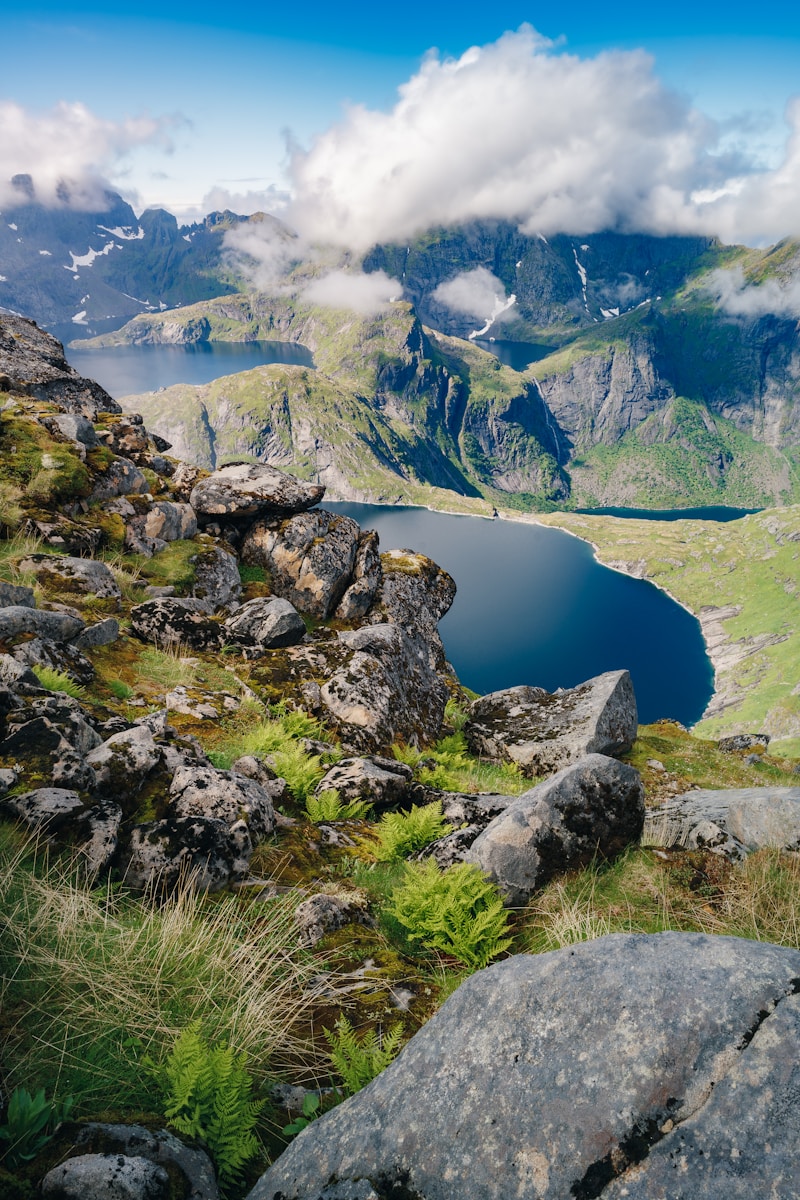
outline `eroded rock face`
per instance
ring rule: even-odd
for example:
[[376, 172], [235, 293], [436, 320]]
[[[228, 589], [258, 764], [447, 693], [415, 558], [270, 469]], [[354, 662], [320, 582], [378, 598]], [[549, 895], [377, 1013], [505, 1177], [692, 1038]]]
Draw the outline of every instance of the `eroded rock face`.
[[526, 775], [533, 776], [556, 771], [590, 753], [613, 755], [625, 753], [632, 745], [637, 733], [638, 717], [632, 682], [628, 671], [613, 671], [597, 676], [574, 688], [548, 693], [545, 689], [523, 685], [483, 696], [473, 703], [464, 731], [470, 748], [474, 753], [498, 761], [509, 759], [518, 764]]
[[750, 853], [761, 848], [770, 847], [793, 851], [800, 851], [800, 787], [765, 787], [742, 789], [697, 789], [674, 798], [648, 815], [646, 837], [648, 842], [663, 846], [684, 845], [691, 849], [704, 848], [723, 855], [733, 861], [741, 861]]
[[339, 635], [340, 642], [354, 652], [345, 665], [335, 670], [320, 689], [322, 704], [338, 728], [344, 747], [363, 754], [388, 750], [396, 740], [422, 745], [435, 740], [441, 728], [448, 693], [446, 685], [430, 666], [428, 643], [421, 638], [413, 639], [394, 624], [370, 625]]
[[288, 514], [304, 511], [322, 500], [325, 490], [323, 486], [306, 483], [287, 473], [266, 464], [233, 463], [222, 467], [211, 475], [197, 482], [190, 493], [190, 503], [201, 519], [222, 518], [253, 518], [263, 513]]
[[241, 549], [243, 561], [263, 566], [269, 572], [275, 594], [288, 600], [300, 611], [324, 619], [331, 615], [343, 596], [353, 576], [359, 544], [359, 527], [351, 518], [321, 510], [299, 514], [284, 520], [262, 520], [255, 523], [248, 532]]
[[186, 598], [160, 597], [131, 608], [131, 631], [142, 640], [160, 646], [185, 646], [200, 649], [211, 649], [219, 647], [222, 642], [222, 626], [210, 618], [208, 606], [202, 600]]
[[428, 644], [430, 663], [433, 669], [443, 669], [446, 660], [437, 625], [450, 608], [456, 595], [456, 585], [452, 577], [427, 556], [408, 550], [391, 550], [381, 556], [382, 578], [370, 616], [372, 623], [391, 622], [418, 639], [421, 635]]
[[792, 1200], [800, 1194], [800, 1107], [794, 1102], [800, 1081], [800, 955], [797, 951], [745, 940], [694, 934], [667, 933], [653, 936], [614, 935], [546, 954], [516, 957], [472, 975], [411, 1040], [396, 1060], [368, 1087], [315, 1122], [291, 1144], [250, 1193], [249, 1200], [357, 1200], [398, 1194], [421, 1200], [507, 1200], [511, 1197], [551, 1200], [634, 1197], [638, 1200], [747, 1200], [768, 1194]]
[[352, 576], [352, 580], [335, 610], [335, 616], [343, 620], [353, 621], [364, 617], [369, 611], [373, 604], [382, 580], [382, 571], [378, 533], [373, 530], [360, 532]]
[[66, 360], [62, 345], [53, 336], [38, 328], [34, 322], [22, 317], [3, 313], [0, 325], [0, 386], [5, 390], [55, 403], [65, 411], [82, 414], [90, 420], [95, 420], [100, 412], [121, 413], [121, 408], [98, 383], [79, 376]]
[[276, 648], [298, 644], [305, 637], [306, 627], [302, 618], [288, 600], [277, 597], [255, 598], [243, 604], [224, 624], [225, 631], [229, 638], [241, 645], [268, 648]]
[[631, 843], [639, 841], [644, 821], [644, 788], [635, 768], [599, 754], [586, 756], [515, 799], [483, 830], [463, 858], [478, 865], [497, 885], [509, 905], [524, 905], [535, 890], [557, 874], [587, 864], [597, 855], [611, 859]]

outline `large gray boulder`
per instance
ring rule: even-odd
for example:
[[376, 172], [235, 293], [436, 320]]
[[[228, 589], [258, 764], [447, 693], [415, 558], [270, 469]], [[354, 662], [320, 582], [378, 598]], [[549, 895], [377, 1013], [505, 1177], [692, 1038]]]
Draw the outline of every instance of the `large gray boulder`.
[[269, 835], [274, 830], [275, 820], [272, 794], [282, 795], [283, 789], [280, 784], [261, 784], [247, 777], [208, 766], [187, 765], [178, 769], [174, 774], [170, 788], [169, 815], [180, 817], [202, 816], [222, 821], [231, 827], [241, 820], [245, 822], [254, 843]]
[[128, 885], [133, 888], [168, 891], [185, 879], [191, 879], [199, 890], [217, 891], [241, 879], [247, 874], [252, 845], [245, 821], [240, 821], [231, 826], [224, 820], [200, 816], [168, 817], [167, 818], [134, 826], [128, 844], [119, 854], [118, 869]]
[[463, 984], [374, 1082], [303, 1131], [249, 1193], [249, 1200], [363, 1200], [401, 1196], [421, 1200], [613, 1200], [751, 1200], [756, 1197], [800, 1198], [800, 1015], [800, 952], [762, 943], [696, 934], [667, 933], [653, 936], [614, 935], [547, 954], [515, 957], [475, 974]]
[[382, 578], [369, 619], [374, 623], [391, 622], [417, 638], [423, 637], [427, 645], [431, 666], [435, 669], [442, 669], [446, 662], [444, 650], [437, 627], [440, 620], [450, 609], [456, 594], [456, 585], [451, 576], [426, 555], [405, 549], [389, 551], [381, 555]]
[[131, 630], [141, 640], [163, 647], [186, 647], [200, 649], [214, 649], [222, 645], [222, 628], [219, 623], [211, 619], [208, 606], [204, 600], [189, 598], [158, 597], [132, 608], [130, 612]]
[[29, 634], [58, 643], [68, 642], [82, 632], [86, 623], [79, 617], [68, 613], [30, 608], [26, 605], [11, 605], [0, 609], [0, 639], [9, 640], [24, 634]]
[[96, 789], [115, 795], [129, 794], [138, 790], [147, 776], [162, 764], [162, 750], [156, 743], [152, 731], [146, 726], [135, 726], [129, 729], [114, 734], [86, 756], [86, 762], [95, 771]]
[[648, 814], [644, 836], [648, 843], [663, 846], [684, 845], [691, 849], [705, 848], [739, 862], [754, 850], [769, 847], [793, 851], [800, 851], [800, 787], [764, 787], [741, 789], [698, 789], [678, 796]]
[[365, 801], [377, 809], [385, 809], [397, 806], [407, 798], [413, 779], [413, 771], [409, 766], [396, 760], [375, 756], [363, 757], [345, 757], [327, 770], [316, 789], [317, 794], [330, 790], [336, 790], [342, 802]]
[[[153, 1131], [137, 1125], [117, 1125], [91, 1122], [81, 1126], [75, 1137], [74, 1148], [83, 1153], [121, 1154], [130, 1157], [138, 1157], [163, 1166], [173, 1178], [178, 1177], [186, 1189], [185, 1200], [219, 1200], [219, 1193], [212, 1164], [207, 1153], [199, 1148], [191, 1148], [164, 1129]], [[84, 1195], [80, 1200], [88, 1200]]]
[[68, 556], [38, 553], [29, 555], [19, 562], [19, 571], [34, 573], [41, 584], [60, 592], [80, 592], [103, 598], [120, 599], [121, 592], [111, 569], [104, 563], [98, 560]]
[[165, 1168], [142, 1157], [116, 1154], [87, 1154], [73, 1157], [49, 1171], [42, 1182], [41, 1193], [43, 1200], [169, 1200], [171, 1190], [169, 1176]]
[[359, 540], [359, 527], [351, 518], [323, 510], [299, 514], [283, 520], [267, 519], [257, 521], [250, 529], [242, 544], [241, 553], [244, 562], [262, 566], [269, 571], [273, 593], [290, 601], [299, 611], [324, 619], [331, 615], [350, 584], [354, 571]]
[[224, 623], [225, 632], [234, 641], [241, 645], [252, 647], [275, 648], [294, 645], [302, 641], [306, 634], [305, 623], [293, 605], [287, 600], [280, 597], [261, 597], [244, 603]]
[[590, 753], [618, 755], [630, 749], [636, 736], [638, 724], [637, 706], [629, 672], [623, 670], [604, 673], [573, 688], [548, 693], [545, 689], [524, 685], [488, 694], [474, 701], [464, 732], [473, 753], [498, 761], [507, 759], [517, 763], [526, 775], [533, 776], [556, 771]]
[[588, 755], [512, 801], [504, 811], [492, 820], [464, 855], [465, 861], [473, 862], [494, 880], [510, 906], [525, 905], [531, 894], [558, 873], [587, 864], [597, 855], [611, 859], [628, 845], [639, 840], [644, 822], [644, 789], [638, 772], [632, 767], [600, 754]]
[[320, 697], [329, 719], [337, 726], [344, 749], [366, 754], [387, 751], [396, 740], [418, 745], [433, 742], [441, 729], [448, 692], [446, 685], [431, 667], [427, 643], [420, 638], [415, 639], [393, 624], [368, 625], [354, 631], [339, 633], [339, 641], [353, 652], [347, 662], [332, 673], [320, 690]]
[[191, 492], [189, 502], [201, 519], [223, 518], [227, 519], [252, 518], [264, 513], [287, 515], [310, 508], [321, 500], [325, 491], [324, 486], [307, 483], [274, 467], [261, 463], [232, 463], [224, 466], [195, 484]]

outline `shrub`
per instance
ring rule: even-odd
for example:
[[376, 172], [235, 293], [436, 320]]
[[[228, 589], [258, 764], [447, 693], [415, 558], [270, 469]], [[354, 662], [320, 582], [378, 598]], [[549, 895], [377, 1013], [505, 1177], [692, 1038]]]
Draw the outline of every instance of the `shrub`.
[[334, 1030], [323, 1030], [330, 1047], [330, 1059], [343, 1081], [343, 1090], [348, 1097], [354, 1095], [384, 1070], [398, 1053], [402, 1036], [402, 1025], [398, 1024], [385, 1036], [372, 1028], [358, 1035], [343, 1013], [338, 1019]]
[[164, 1062], [158, 1066], [147, 1062], [154, 1075], [162, 1094], [164, 1116], [177, 1131], [205, 1142], [213, 1156], [223, 1192], [241, 1180], [242, 1167], [260, 1152], [261, 1145], [253, 1130], [263, 1103], [252, 1099], [252, 1081], [246, 1069], [247, 1056], [243, 1053], [236, 1055], [225, 1042], [210, 1046], [201, 1030], [201, 1020], [196, 1020], [182, 1031]]
[[511, 939], [507, 936], [509, 918], [496, 887], [472, 864], [458, 864], [441, 873], [435, 861], [429, 859], [425, 863], [409, 865], [403, 884], [395, 891], [387, 908], [388, 912], [404, 929], [410, 942], [451, 955], [471, 968], [481, 968], [511, 946]]
[[61, 692], [79, 700], [85, 697], [85, 689], [65, 673], [46, 666], [34, 666], [32, 670], [42, 687], [52, 691]]
[[437, 801], [425, 806], [412, 806], [410, 813], [388, 813], [383, 816], [378, 824], [377, 833], [379, 840], [377, 855], [378, 861], [392, 861], [401, 859], [450, 832], [452, 827], [444, 821], [441, 802]]
[[345, 803], [340, 799], [339, 792], [335, 789], [327, 789], [316, 795], [308, 795], [305, 802], [306, 811], [312, 822], [332, 821], [348, 819], [363, 819], [372, 807], [368, 800], [355, 800]]

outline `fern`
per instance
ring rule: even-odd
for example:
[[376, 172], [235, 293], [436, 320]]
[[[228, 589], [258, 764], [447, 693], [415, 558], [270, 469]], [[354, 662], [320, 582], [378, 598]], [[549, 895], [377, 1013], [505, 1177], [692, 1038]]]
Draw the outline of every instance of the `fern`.
[[318, 795], [307, 795], [305, 806], [308, 815], [312, 822], [332, 821], [348, 819], [362, 819], [372, 808], [368, 800], [355, 800], [345, 803], [340, 799], [339, 792], [335, 789], [321, 791]]
[[398, 860], [427, 845], [431, 842], [451, 832], [451, 826], [444, 821], [441, 802], [437, 801], [425, 806], [412, 806], [410, 813], [388, 813], [383, 816], [378, 824], [377, 833], [379, 839], [378, 860], [387, 862]]
[[425, 863], [409, 865], [404, 882], [394, 893], [386, 911], [406, 930], [410, 942], [451, 955], [471, 968], [481, 968], [511, 946], [511, 939], [507, 936], [509, 919], [497, 889], [476, 867], [470, 864], [459, 864], [442, 873], [435, 862], [429, 858]]
[[398, 1053], [403, 1032], [402, 1025], [398, 1024], [385, 1037], [373, 1029], [357, 1034], [346, 1017], [342, 1014], [337, 1021], [334, 1032], [327, 1029], [323, 1031], [331, 1048], [329, 1056], [333, 1065], [343, 1080], [343, 1089], [348, 1096], [354, 1095], [384, 1070]]
[[154, 1071], [162, 1092], [165, 1118], [177, 1131], [205, 1142], [213, 1155], [222, 1191], [240, 1182], [242, 1167], [262, 1150], [254, 1128], [263, 1103], [251, 1099], [252, 1081], [246, 1069], [246, 1054], [236, 1055], [224, 1042], [211, 1047], [201, 1032], [201, 1021], [194, 1021], [183, 1030], [163, 1064]]

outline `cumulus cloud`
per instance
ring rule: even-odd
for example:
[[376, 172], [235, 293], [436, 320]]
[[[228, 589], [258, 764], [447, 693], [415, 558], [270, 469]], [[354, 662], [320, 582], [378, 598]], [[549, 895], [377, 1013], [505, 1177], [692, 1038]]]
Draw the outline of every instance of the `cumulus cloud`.
[[363, 316], [373, 316], [386, 309], [391, 302], [401, 298], [403, 289], [400, 282], [391, 278], [382, 270], [367, 274], [336, 269], [314, 280], [303, 289], [302, 298], [312, 304], [353, 311]]
[[755, 317], [770, 315], [795, 318], [800, 318], [800, 281], [795, 280], [784, 283], [773, 277], [758, 285], [748, 284], [742, 268], [738, 266], [731, 269], [719, 269], [711, 273], [706, 286], [719, 308], [731, 315]]
[[278, 219], [269, 215], [263, 221], [236, 226], [225, 233], [224, 246], [233, 266], [244, 275], [255, 288], [262, 291], [273, 291], [284, 286], [285, 278], [291, 268], [308, 256], [309, 248], [303, 239], [298, 236]]
[[279, 215], [285, 211], [290, 200], [290, 193], [272, 184], [265, 188], [240, 191], [233, 191], [221, 186], [215, 186], [205, 194], [201, 203], [202, 213], [229, 210], [241, 215], [250, 215], [257, 212], [263, 212], [275, 215]]
[[464, 272], [441, 284], [432, 292], [432, 297], [454, 312], [462, 313], [473, 318], [486, 319], [500, 307], [505, 305], [507, 299], [504, 286], [489, 270], [482, 266], [472, 270]]
[[23, 203], [27, 195], [9, 182], [14, 175], [30, 175], [34, 183], [36, 200], [50, 206], [66, 203], [77, 209], [89, 209], [102, 199], [108, 177], [123, 166], [128, 155], [138, 147], [154, 143], [170, 150], [169, 129], [179, 122], [179, 118], [142, 116], [113, 121], [100, 118], [81, 103], [60, 102], [47, 112], [34, 113], [11, 101], [1, 101], [0, 106], [0, 163], [4, 164], [0, 181], [0, 203]]
[[343, 120], [317, 137], [308, 150], [292, 149], [290, 169], [294, 196], [286, 217], [311, 239], [362, 249], [376, 242], [409, 238], [427, 228], [486, 218], [515, 219], [527, 233], [589, 233], [607, 229], [661, 233], [719, 233], [727, 240], [771, 240], [800, 229], [797, 195], [800, 188], [800, 99], [789, 107], [786, 117], [792, 129], [781, 168], [763, 170], [734, 144], [730, 122], [723, 129], [656, 77], [652, 59], [642, 51], [606, 52], [585, 59], [564, 51], [525, 26], [492, 44], [471, 49], [456, 60], [429, 55], [417, 73], [399, 89], [398, 101], [388, 113], [352, 106]]

